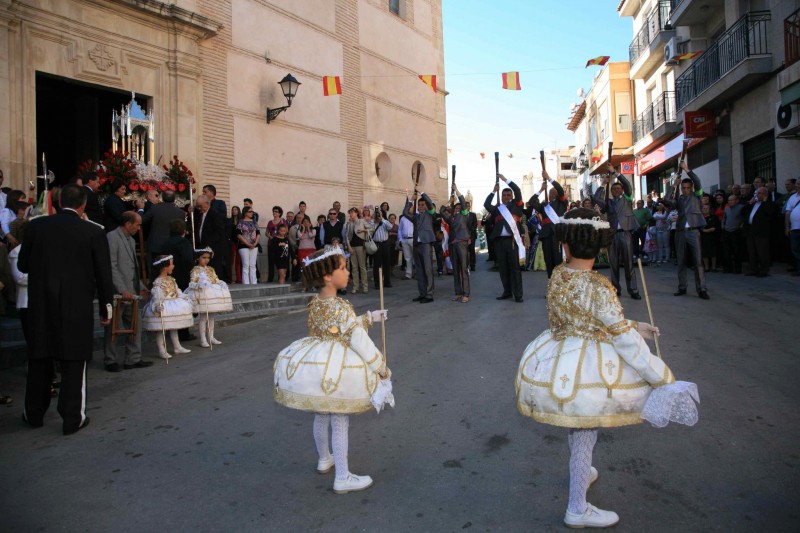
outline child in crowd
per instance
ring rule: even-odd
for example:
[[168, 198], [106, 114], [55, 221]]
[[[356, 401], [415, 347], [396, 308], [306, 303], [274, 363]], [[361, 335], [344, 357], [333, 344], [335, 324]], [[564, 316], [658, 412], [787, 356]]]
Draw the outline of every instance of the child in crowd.
[[143, 330], [157, 332], [156, 339], [160, 358], [169, 359], [173, 356], [167, 352], [165, 341], [165, 332], [169, 331], [175, 354], [184, 354], [192, 351], [181, 346], [178, 336], [178, 330], [193, 326], [192, 306], [187, 297], [178, 287], [175, 280], [171, 275], [174, 269], [173, 256], [169, 255], [155, 260], [152, 265], [152, 271], [157, 276], [152, 285], [151, 294], [151, 299], [145, 307], [143, 315]]
[[288, 236], [288, 227], [281, 223], [278, 227], [276, 236], [272, 238], [269, 244], [272, 248], [272, 252], [271, 257], [275, 258], [275, 267], [278, 272], [278, 283], [283, 284], [286, 282], [286, 275], [291, 262], [291, 248]]
[[[279, 353], [274, 365], [274, 397], [277, 402], [287, 407], [315, 413], [313, 433], [318, 455], [317, 471], [322, 475], [335, 467], [333, 490], [337, 494], [366, 489], [374, 481], [368, 476], [356, 476], [349, 471], [348, 456], [348, 439], [349, 415], [362, 413], [374, 406], [379, 413], [384, 404], [395, 405], [391, 390], [390, 373], [384, 357], [369, 337], [366, 330], [375, 323], [387, 320], [386, 310], [373, 311], [357, 317], [350, 302], [336, 296], [337, 291], [346, 288], [349, 278], [345, 257], [341, 248], [330, 246], [313, 254], [305, 260], [303, 276], [310, 285], [320, 287], [320, 293], [309, 302], [308, 336], [294, 342]], [[330, 450], [329, 427], [332, 428], [333, 455]]]
[[232, 301], [230, 292], [226, 283], [219, 279], [213, 267], [208, 266], [213, 256], [213, 250], [209, 247], [203, 249], [195, 250], [197, 264], [190, 273], [190, 282], [187, 291], [187, 295], [193, 307], [193, 312], [200, 316], [199, 324], [200, 346], [205, 348], [210, 347], [209, 343], [217, 345], [222, 343], [214, 337], [214, 313], [232, 311]]

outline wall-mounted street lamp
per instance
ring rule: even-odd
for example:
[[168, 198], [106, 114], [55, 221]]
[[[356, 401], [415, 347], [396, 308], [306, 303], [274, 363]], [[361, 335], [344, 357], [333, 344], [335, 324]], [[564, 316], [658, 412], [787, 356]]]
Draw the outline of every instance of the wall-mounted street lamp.
[[294, 98], [301, 83], [290, 74], [288, 74], [279, 82], [278, 82], [281, 87], [283, 94], [287, 100], [287, 105], [285, 106], [273, 109], [267, 108], [266, 115], [266, 119], [268, 124], [277, 118], [280, 113], [291, 107], [293, 97]]

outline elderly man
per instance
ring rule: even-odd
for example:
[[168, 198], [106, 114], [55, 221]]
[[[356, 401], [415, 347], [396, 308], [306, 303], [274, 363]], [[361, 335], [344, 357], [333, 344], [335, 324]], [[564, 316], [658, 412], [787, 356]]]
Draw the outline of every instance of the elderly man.
[[145, 212], [142, 218], [142, 223], [149, 226], [149, 232], [147, 237], [146, 246], [149, 254], [160, 254], [164, 243], [166, 242], [170, 235], [170, 225], [172, 221], [178, 219], [185, 220], [185, 213], [174, 204], [176, 196], [174, 191], [166, 190], [161, 195], [163, 202], [154, 204], [150, 209]]
[[214, 268], [218, 276], [222, 278], [222, 274], [224, 271], [223, 254], [228, 245], [225, 220], [218, 212], [212, 210], [209, 198], [204, 195], [199, 195], [195, 201], [196, 213], [194, 218], [195, 226], [194, 230], [195, 234], [195, 242], [199, 249], [210, 246], [214, 253], [209, 265]]
[[[784, 205], [785, 231], [790, 240], [791, 251], [795, 260], [794, 268], [791, 275], [794, 276], [800, 276], [800, 179], [787, 181], [787, 200]], [[790, 183], [794, 189], [789, 189]], [[790, 193], [794, 190], [793, 194]]]
[[95, 171], [88, 171], [81, 176], [83, 186], [87, 191], [87, 202], [85, 212], [88, 219], [100, 225], [103, 225], [103, 211], [96, 193], [100, 187], [99, 177]]
[[745, 210], [745, 231], [748, 255], [749, 271], [746, 275], [750, 276], [765, 277], [769, 276], [770, 260], [770, 249], [769, 242], [771, 226], [775, 217], [776, 206], [767, 199], [768, 192], [766, 186], [757, 188], [754, 196]]
[[[142, 287], [135, 249], [135, 242], [132, 236], [138, 233], [143, 220], [135, 211], [127, 211], [122, 214], [122, 225], [107, 234], [111, 260], [112, 280], [116, 294], [120, 295], [125, 303], [122, 307], [121, 316], [117, 318], [120, 324], [124, 324], [126, 329], [130, 329], [135, 319], [136, 327], [134, 333], [126, 334], [124, 368], [129, 369], [150, 367], [153, 362], [141, 360], [141, 328], [139, 317], [134, 317], [132, 302], [138, 297], [146, 294]], [[122, 370], [118, 361], [117, 346], [112, 334], [112, 329], [110, 325], [105, 327], [104, 362], [105, 369], [110, 372], [118, 372]]]
[[723, 264], [724, 272], [731, 273], [741, 274], [742, 270], [743, 245], [742, 230], [744, 223], [743, 205], [739, 203], [738, 196], [731, 194], [728, 198], [728, 203], [724, 210], [722, 223], [723, 253]]

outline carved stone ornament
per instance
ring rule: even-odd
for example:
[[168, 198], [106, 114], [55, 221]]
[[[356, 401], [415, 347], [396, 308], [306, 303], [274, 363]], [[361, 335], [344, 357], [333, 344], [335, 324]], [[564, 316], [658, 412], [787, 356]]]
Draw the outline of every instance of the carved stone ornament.
[[105, 71], [116, 64], [112, 55], [106, 46], [99, 43], [88, 52], [89, 57], [100, 71]]

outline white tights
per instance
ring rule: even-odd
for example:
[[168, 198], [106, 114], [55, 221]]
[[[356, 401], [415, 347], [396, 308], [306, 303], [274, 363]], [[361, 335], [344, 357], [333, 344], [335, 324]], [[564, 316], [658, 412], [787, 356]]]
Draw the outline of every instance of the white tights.
[[215, 324], [214, 313], [208, 313], [206, 317], [206, 313], [201, 313], [200, 316], [201, 317], [198, 324], [198, 330], [200, 334], [201, 340], [207, 339], [209, 343], [212, 339], [216, 341], [214, 334]]
[[332, 427], [332, 440], [335, 469], [335, 479], [344, 481], [349, 476], [348, 453], [348, 444], [349, 416], [337, 414], [316, 414], [313, 426], [313, 432], [316, 448], [320, 459], [328, 459], [331, 455], [329, 446], [330, 442], [328, 431], [328, 427]]
[[[168, 352], [165, 345], [164, 336], [161, 332], [156, 332], [156, 340], [159, 354], [164, 354]], [[182, 348], [181, 344], [180, 344], [177, 330], [168, 330], [169, 336], [174, 349]]]
[[570, 475], [568, 513], [582, 514], [586, 512], [587, 508], [586, 494], [588, 489], [591, 475], [592, 457], [593, 448], [597, 440], [597, 429], [570, 429], [568, 438], [569, 447], [571, 452], [569, 463]]

